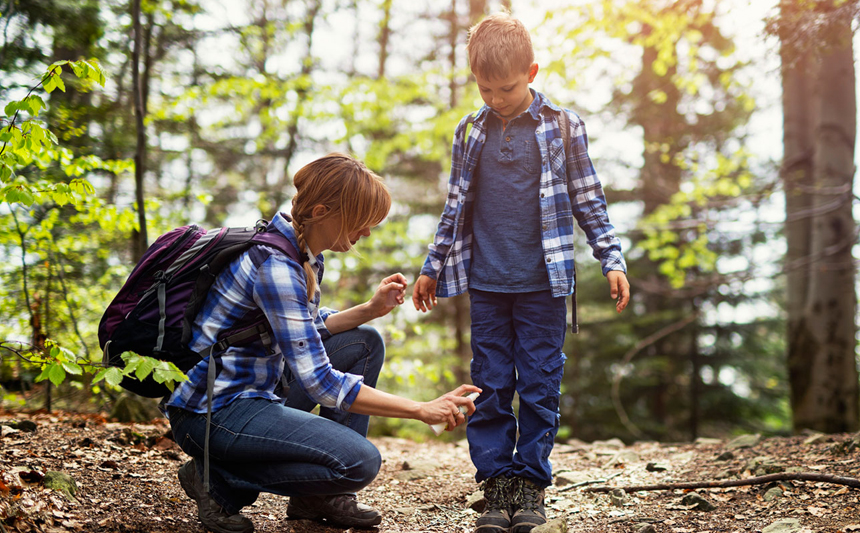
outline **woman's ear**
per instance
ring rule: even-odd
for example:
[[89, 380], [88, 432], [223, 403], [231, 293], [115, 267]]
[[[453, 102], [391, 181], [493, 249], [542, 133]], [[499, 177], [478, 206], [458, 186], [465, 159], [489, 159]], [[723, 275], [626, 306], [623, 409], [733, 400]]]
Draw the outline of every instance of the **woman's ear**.
[[329, 211], [328, 207], [322, 204], [318, 204], [314, 206], [311, 212], [311, 218], [316, 219], [323, 217]]

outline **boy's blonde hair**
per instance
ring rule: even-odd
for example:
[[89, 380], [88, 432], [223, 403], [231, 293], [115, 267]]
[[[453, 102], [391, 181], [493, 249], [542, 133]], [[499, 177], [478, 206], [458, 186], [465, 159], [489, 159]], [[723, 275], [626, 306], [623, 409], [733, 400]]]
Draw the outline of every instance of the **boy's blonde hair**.
[[[341, 215], [341, 228], [337, 239], [351, 232], [378, 225], [388, 214], [391, 204], [390, 193], [380, 177], [369, 169], [360, 161], [346, 154], [332, 153], [303, 166], [295, 175], [293, 181], [296, 193], [292, 200], [291, 219], [301, 253], [305, 253], [307, 249], [305, 238], [306, 225], [318, 223], [333, 216]], [[313, 298], [317, 281], [309, 263], [303, 259], [302, 263], [307, 276], [308, 301]], [[316, 205], [325, 205], [328, 209], [324, 215], [314, 218], [312, 212]]]
[[534, 62], [534, 54], [530, 36], [522, 22], [504, 11], [488, 16], [470, 29], [467, 45], [470, 67], [473, 73], [488, 79], [503, 79], [514, 73], [526, 72]]

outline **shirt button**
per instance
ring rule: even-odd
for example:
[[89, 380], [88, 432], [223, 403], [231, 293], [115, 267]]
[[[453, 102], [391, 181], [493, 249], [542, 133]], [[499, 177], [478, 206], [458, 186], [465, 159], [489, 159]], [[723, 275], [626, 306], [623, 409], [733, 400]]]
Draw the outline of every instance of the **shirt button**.
[[542, 227], [542, 228], [544, 231], [548, 229], [548, 227], [545, 223]]
[[508, 136], [504, 139], [509, 142], [511, 141], [511, 137], [509, 136]]
[[545, 196], [544, 192], [543, 194], [542, 192], [540, 195], [540, 198], [544, 198]]
[[546, 260], [547, 263], [551, 263], [552, 261], [551, 257], [547, 257]]

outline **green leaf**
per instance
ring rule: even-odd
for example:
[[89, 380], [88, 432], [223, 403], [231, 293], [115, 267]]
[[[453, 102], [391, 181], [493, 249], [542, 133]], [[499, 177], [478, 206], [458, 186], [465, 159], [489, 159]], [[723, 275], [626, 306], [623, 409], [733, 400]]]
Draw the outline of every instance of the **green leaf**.
[[66, 378], [66, 372], [61, 364], [56, 363], [51, 365], [48, 370], [48, 378], [55, 386], [59, 386]]
[[54, 77], [56, 86], [63, 92], [67, 91], [66, 90], [65, 85], [61, 77], [62, 76], [57, 75], [55, 76]]
[[7, 104], [4, 109], [4, 112], [7, 117], [13, 117], [15, 113], [19, 110], [20, 103], [17, 101], [12, 101]]
[[81, 366], [77, 363], [72, 361], [68, 361], [61, 364], [67, 373], [74, 375], [81, 375], [83, 372]]
[[158, 361], [152, 358], [146, 357], [141, 357], [140, 362], [135, 370], [135, 377], [141, 381], [150, 375], [155, 368], [158, 363]]
[[110, 367], [100, 370], [93, 380], [93, 383], [97, 383], [103, 379], [110, 385], [115, 387], [119, 386], [124, 376], [122, 370], [117, 367]]
[[47, 75], [44, 79], [43, 83], [43, 87], [47, 93], [51, 94], [57, 86], [56, 80], [56, 76], [52, 75]]

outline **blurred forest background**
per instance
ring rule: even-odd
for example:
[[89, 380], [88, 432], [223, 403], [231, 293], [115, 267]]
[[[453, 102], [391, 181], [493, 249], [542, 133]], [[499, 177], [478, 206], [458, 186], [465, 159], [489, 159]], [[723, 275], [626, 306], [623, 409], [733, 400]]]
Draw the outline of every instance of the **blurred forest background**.
[[[289, 208], [292, 175], [303, 164], [332, 150], [354, 153], [385, 178], [396, 200], [389, 217], [353, 253], [328, 256], [323, 305], [341, 309], [366, 300], [382, 276], [398, 271], [415, 280], [442, 209], [454, 127], [460, 118], [480, 105], [464, 54], [467, 29], [484, 15], [507, 7], [531, 29], [541, 70], [533, 87], [580, 114], [588, 124], [591, 151], [628, 259], [634, 300], [626, 312], [616, 315], [598, 264], [579, 233], [578, 290], [580, 334], [567, 337], [560, 437], [684, 440], [749, 431], [780, 435], [808, 428], [827, 432], [858, 431], [857, 312], [858, 214], [855, 175], [856, 103], [853, 40], [858, 20], [857, 0], [167, 0], [0, 0], [0, 222], [0, 392], [4, 409], [110, 410], [122, 396], [121, 389], [93, 380], [90, 363], [102, 360], [95, 332], [102, 313], [148, 242], [167, 230], [193, 221], [206, 227], [248, 224]], [[469, 297], [446, 299], [428, 316], [415, 312], [410, 302], [374, 323], [387, 338], [387, 362], [380, 388], [417, 399], [429, 399], [469, 379]], [[427, 439], [429, 432], [419, 423], [378, 418], [371, 432]], [[42, 78], [54, 61], [98, 60], [61, 66]]]

